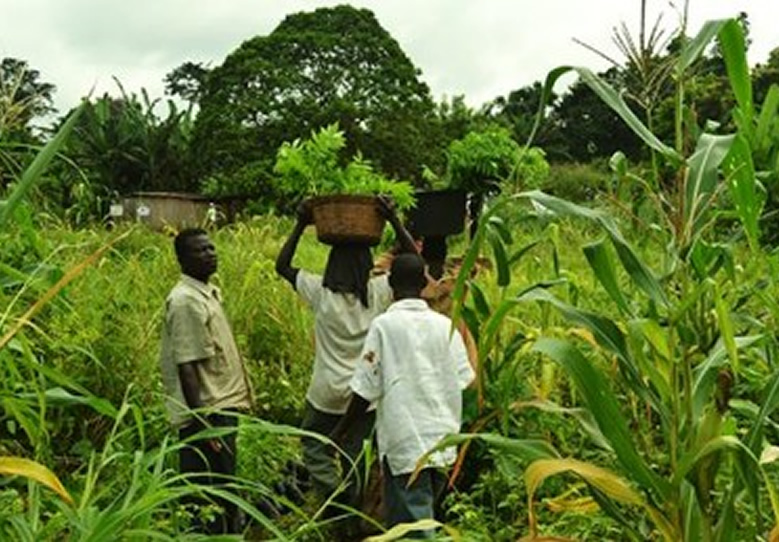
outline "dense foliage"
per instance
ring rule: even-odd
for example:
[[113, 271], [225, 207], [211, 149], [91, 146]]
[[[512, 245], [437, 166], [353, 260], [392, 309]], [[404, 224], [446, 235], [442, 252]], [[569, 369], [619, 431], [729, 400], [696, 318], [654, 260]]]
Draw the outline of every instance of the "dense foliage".
[[[698, 541], [779, 540], [779, 346], [775, 329], [779, 323], [779, 257], [771, 244], [773, 189], [779, 180], [779, 82], [772, 79], [777, 58], [749, 73], [743, 20], [707, 22], [696, 35], [667, 41], [667, 56], [642, 59], [627, 45], [627, 70], [597, 74], [582, 67], [555, 69], [531, 94], [519, 93], [483, 114], [508, 127], [497, 131], [455, 99], [434, 114], [463, 182], [491, 179], [496, 193], [468, 239], [453, 239], [459, 271], [454, 279], [454, 319], [463, 319], [478, 344], [478, 385], [465, 396], [465, 433], [442, 442], [462, 445], [445, 508], [446, 527], [465, 540], [635, 540]], [[70, 186], [58, 157], [75, 152], [88, 182], [97, 185], [126, 178], [107, 166], [145, 167], [148, 178], [160, 162], [152, 141], [170, 142], [163, 132], [137, 136], [140, 123], [161, 129], [166, 123], [147, 118], [152, 104], [101, 99], [72, 110], [43, 148], [31, 150], [0, 199], [0, 406], [0, 538], [20, 540], [186, 539], [191, 513], [178, 506], [181, 499], [203, 489], [176, 474], [176, 446], [169, 436], [157, 373], [158, 336], [164, 296], [178, 274], [169, 237], [125, 224], [110, 232], [98, 227], [75, 229], [57, 213], [38, 212], [55, 206], [40, 188], [55, 183]], [[299, 457], [296, 429], [311, 362], [310, 315], [273, 270], [273, 261], [291, 224], [269, 213], [212, 232], [220, 257], [219, 284], [258, 398], [253, 413], [240, 423], [239, 504], [251, 518], [248, 539], [327, 540], [330, 534], [315, 503], [291, 501], [281, 487], [284, 462]], [[530, 147], [548, 124], [559, 125], [554, 84], [571, 70], [581, 78], [576, 96], [597, 97], [612, 127], [633, 134], [605, 150], [596, 129], [582, 140], [596, 144], [586, 163], [547, 165], [541, 150]], [[316, 146], [301, 141], [273, 148], [282, 186], [298, 194], [306, 181], [347, 183], [336, 152], [353, 140], [331, 127]], [[368, 12], [337, 8], [282, 22], [280, 44], [305, 30], [319, 20], [374, 24]], [[99, 138], [111, 141], [99, 149], [139, 149], [132, 160], [100, 164], [85, 148]], [[297, 253], [301, 266], [321, 270], [327, 250], [307, 235]], [[519, 119], [530, 95], [539, 98], [538, 116], [529, 124]], [[191, 67], [180, 75], [214, 84], [214, 75]], [[272, 168], [258, 157], [250, 166], [271, 180]], [[420, 158], [413, 165], [447, 171]], [[661, 40], [652, 37], [646, 49], [656, 52]], [[358, 158], [357, 172], [374, 173]], [[635, 83], [655, 81], [651, 92]], [[304, 160], [304, 149], [323, 160]], [[183, 148], [171, 143], [175, 160]]]
[[205, 175], [219, 175], [218, 187], [222, 192], [254, 195], [273, 194], [270, 172], [278, 148], [284, 142], [305, 136], [313, 130], [337, 122], [346, 134], [348, 155], [360, 151], [388, 176], [412, 180], [420, 176], [419, 164], [430, 162], [435, 153], [435, 142], [429, 139], [434, 117], [434, 105], [427, 85], [421, 81], [419, 72], [390, 35], [379, 24], [371, 12], [344, 6], [290, 15], [269, 35], [255, 37], [245, 42], [208, 74], [195, 127], [193, 146]]

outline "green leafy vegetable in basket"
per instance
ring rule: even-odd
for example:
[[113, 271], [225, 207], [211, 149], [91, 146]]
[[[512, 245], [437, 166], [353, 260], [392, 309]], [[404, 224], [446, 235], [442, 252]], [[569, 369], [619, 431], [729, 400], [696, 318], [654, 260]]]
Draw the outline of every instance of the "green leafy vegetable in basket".
[[318, 196], [342, 194], [363, 195], [386, 195], [393, 199], [398, 209], [403, 210], [414, 207], [414, 187], [408, 182], [391, 180], [373, 169], [373, 165], [358, 152], [343, 168], [339, 161], [339, 154], [345, 145], [345, 136], [336, 123], [311, 133], [310, 138], [303, 140], [297, 139], [292, 142], [284, 142], [278, 151], [274, 172], [280, 176], [278, 185], [284, 193], [294, 197], [304, 198]]

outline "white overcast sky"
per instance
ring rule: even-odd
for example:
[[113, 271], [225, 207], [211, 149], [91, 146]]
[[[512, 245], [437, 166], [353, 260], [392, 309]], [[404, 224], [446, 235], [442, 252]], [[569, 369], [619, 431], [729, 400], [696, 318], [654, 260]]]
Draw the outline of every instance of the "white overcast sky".
[[[286, 14], [345, 3], [315, 0], [0, 0], [0, 55], [22, 58], [41, 73], [41, 80], [56, 84], [55, 104], [63, 114], [94, 87], [96, 94], [119, 94], [111, 76], [117, 76], [127, 91], [137, 92], [143, 87], [154, 97], [163, 96], [163, 76], [184, 61], [206, 62], [216, 66], [245, 39], [270, 33]], [[544, 78], [549, 70], [559, 65], [583, 65], [600, 71], [608, 65], [603, 60], [573, 42], [574, 37], [613, 55], [619, 55], [611, 42], [612, 28], [624, 21], [634, 34], [638, 28], [640, 0], [353, 0], [352, 6], [370, 8], [423, 74], [435, 98], [463, 94], [472, 107]], [[749, 53], [750, 64], [766, 62], [770, 50], [779, 45], [779, 0], [690, 0], [690, 33], [695, 33], [705, 20], [735, 16], [742, 10], [749, 14], [753, 44]], [[684, 1], [648, 0], [650, 22], [661, 12], [666, 28], [674, 28], [679, 16], [673, 5], [682, 6]]]

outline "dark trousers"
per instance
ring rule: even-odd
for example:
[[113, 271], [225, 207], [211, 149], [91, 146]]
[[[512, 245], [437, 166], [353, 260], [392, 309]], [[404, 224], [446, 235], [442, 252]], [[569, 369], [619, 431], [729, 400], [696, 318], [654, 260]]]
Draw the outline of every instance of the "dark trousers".
[[[382, 464], [383, 470], [385, 518], [388, 529], [400, 523], [412, 523], [422, 519], [435, 519], [437, 505], [443, 495], [447, 480], [444, 474], [433, 468], [426, 468], [421, 471], [412, 485], [408, 485], [411, 474], [393, 475], [385, 456]], [[434, 538], [434, 531], [419, 531], [408, 534], [408, 538]]]
[[[321, 497], [326, 498], [335, 491], [341, 482], [343, 476], [353, 468], [350, 462], [355, 462], [361, 453], [364, 440], [369, 439], [375, 422], [375, 412], [368, 412], [348, 429], [342, 448], [349, 458], [340, 455], [334, 447], [313, 437], [305, 437], [301, 439], [304, 463], [310, 475], [313, 487]], [[325, 413], [315, 408], [307, 400], [301, 429], [329, 436], [341, 419], [342, 415]], [[337, 502], [359, 509], [365, 480], [363, 475], [366, 470], [361, 460], [353, 470], [349, 485], [345, 492], [338, 497]]]
[[[237, 452], [235, 431], [218, 439], [220, 445], [217, 451], [208, 438], [191, 441], [179, 451], [180, 473], [194, 473], [187, 480], [205, 486], [220, 487], [231, 482], [223, 476], [231, 476], [235, 474]], [[222, 499], [204, 494], [187, 500], [188, 503], [202, 506], [213, 502], [223, 509], [212, 521], [205, 522], [196, 518], [195, 523], [196, 529], [207, 534], [228, 534], [241, 532], [240, 517], [236, 505]], [[208, 425], [212, 427], [226, 427], [237, 428], [237, 417], [233, 415], [224, 415], [216, 414], [207, 417]], [[192, 422], [178, 431], [180, 440], [188, 439], [204, 429], [200, 422]]]

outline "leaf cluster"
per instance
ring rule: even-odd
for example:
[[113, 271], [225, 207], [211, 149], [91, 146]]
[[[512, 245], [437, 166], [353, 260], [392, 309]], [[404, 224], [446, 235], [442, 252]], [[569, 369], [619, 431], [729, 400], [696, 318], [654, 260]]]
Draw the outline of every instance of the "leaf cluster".
[[520, 147], [513, 139], [507, 129], [500, 127], [492, 127], [484, 131], [471, 131], [461, 139], [452, 142], [448, 149], [448, 164], [447, 168], [452, 188], [458, 188], [475, 193], [487, 193], [496, 191], [498, 182], [510, 176], [520, 156]]
[[339, 155], [346, 143], [345, 135], [335, 123], [311, 133], [311, 138], [283, 143], [278, 151], [274, 172], [279, 174], [278, 187], [282, 193], [295, 197], [301, 198], [325, 195], [346, 194], [390, 195], [400, 209], [406, 209], [412, 206], [414, 202], [412, 185], [403, 181], [393, 181], [375, 171], [371, 163], [358, 152], [345, 166], [340, 166]]

